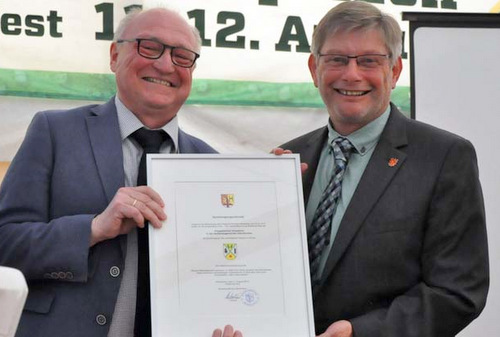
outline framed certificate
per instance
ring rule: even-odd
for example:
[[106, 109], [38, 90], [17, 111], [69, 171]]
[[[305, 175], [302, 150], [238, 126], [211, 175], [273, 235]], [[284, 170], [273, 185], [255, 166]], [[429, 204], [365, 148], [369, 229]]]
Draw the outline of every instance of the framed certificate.
[[164, 200], [167, 219], [160, 230], [149, 229], [150, 253], [152, 322], [153, 336], [174, 336], [193, 337], [210, 336], [213, 329], [229, 324], [242, 331], [245, 337], [280, 336], [285, 337], [314, 336], [312, 301], [309, 273], [306, 229], [304, 215], [299, 155], [277, 155], [254, 156], [196, 155], [148, 155], [148, 185], [155, 189]]

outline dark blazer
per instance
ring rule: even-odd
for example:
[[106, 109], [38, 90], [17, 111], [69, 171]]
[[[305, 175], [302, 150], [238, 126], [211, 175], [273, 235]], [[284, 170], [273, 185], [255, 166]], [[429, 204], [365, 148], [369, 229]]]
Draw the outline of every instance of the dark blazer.
[[[105, 104], [85, 106], [70, 110], [41, 112], [36, 114], [27, 132], [26, 136], [5, 177], [0, 192], [0, 264], [20, 269], [28, 281], [29, 293], [16, 336], [72, 336], [107, 336], [121, 281], [121, 271], [124, 265], [125, 236], [102, 242], [89, 249], [90, 235], [90, 224], [95, 214], [102, 212], [120, 187], [124, 186], [124, 175], [121, 138], [114, 98]], [[212, 153], [216, 151], [202, 141], [179, 130], [179, 149], [181, 153]]]
[[[488, 253], [484, 209], [475, 151], [469, 141], [447, 132], [405, 117], [392, 105], [390, 117], [342, 220], [329, 257], [321, 284], [314, 296], [315, 321], [317, 333], [323, 333], [329, 325], [338, 320], [350, 320], [356, 337], [411, 337], [439, 337], [454, 336], [478, 315], [484, 307], [489, 284]], [[281, 146], [301, 154], [301, 161], [310, 164], [303, 178], [304, 195], [307, 203], [322, 147], [327, 138], [327, 128], [323, 127]]]

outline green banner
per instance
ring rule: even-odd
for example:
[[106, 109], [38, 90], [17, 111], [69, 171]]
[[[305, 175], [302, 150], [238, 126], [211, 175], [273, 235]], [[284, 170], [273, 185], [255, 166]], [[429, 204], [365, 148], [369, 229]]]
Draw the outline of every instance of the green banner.
[[[192, 91], [187, 103], [192, 104], [260, 106], [309, 107], [324, 107], [317, 89], [311, 82], [303, 83], [277, 83], [250, 81], [211, 80], [195, 79], [193, 83]], [[59, 72], [12, 70], [0, 69], [0, 95], [82, 100], [105, 101], [114, 94], [116, 89], [114, 75], [108, 74], [67, 73]], [[397, 87], [392, 94], [392, 101], [405, 111], [410, 111], [409, 87]]]

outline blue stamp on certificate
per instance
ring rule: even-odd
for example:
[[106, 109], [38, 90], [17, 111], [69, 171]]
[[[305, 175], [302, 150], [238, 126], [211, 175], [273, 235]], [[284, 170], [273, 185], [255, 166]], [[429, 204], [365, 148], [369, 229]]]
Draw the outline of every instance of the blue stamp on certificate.
[[249, 289], [250, 290], [245, 290], [241, 295], [241, 299], [243, 303], [250, 306], [254, 305], [258, 302], [259, 298], [258, 294], [254, 291]]

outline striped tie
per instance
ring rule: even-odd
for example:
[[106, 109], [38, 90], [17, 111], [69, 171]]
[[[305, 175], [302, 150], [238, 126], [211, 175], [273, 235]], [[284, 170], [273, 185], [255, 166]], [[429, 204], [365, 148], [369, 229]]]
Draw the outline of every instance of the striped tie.
[[309, 254], [310, 270], [313, 287], [319, 280], [319, 269], [321, 257], [324, 249], [330, 244], [331, 226], [331, 221], [336, 209], [341, 193], [342, 181], [349, 158], [352, 153], [354, 148], [350, 141], [344, 137], [339, 137], [333, 140], [332, 145], [335, 164], [335, 170], [329, 182], [322, 195], [314, 216], [308, 236]]

